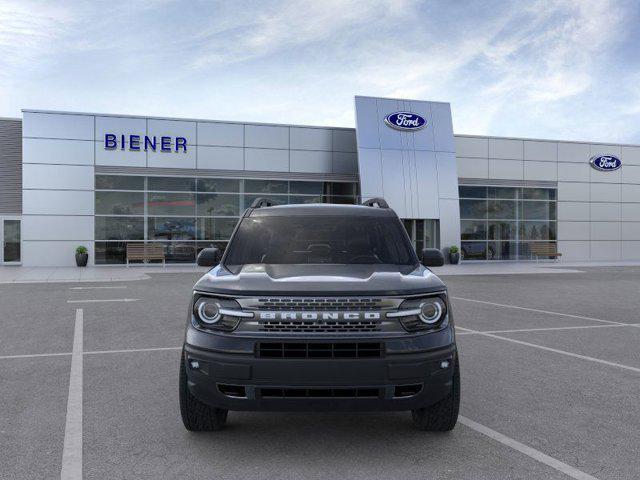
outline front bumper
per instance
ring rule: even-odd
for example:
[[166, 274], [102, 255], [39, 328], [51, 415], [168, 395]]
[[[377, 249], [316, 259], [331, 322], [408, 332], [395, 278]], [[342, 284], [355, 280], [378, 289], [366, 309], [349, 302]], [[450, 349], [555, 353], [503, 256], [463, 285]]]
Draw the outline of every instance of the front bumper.
[[[192, 394], [204, 403], [220, 408], [241, 411], [307, 411], [311, 410], [352, 411], [376, 411], [409, 410], [426, 407], [444, 398], [451, 390], [454, 367], [457, 358], [453, 330], [450, 326], [438, 332], [387, 338], [362, 336], [357, 338], [337, 338], [299, 337], [269, 338], [269, 342], [379, 342], [384, 344], [384, 354], [378, 358], [263, 358], [257, 356], [256, 344], [266, 338], [237, 337], [232, 334], [211, 334], [188, 329], [184, 350], [188, 386]], [[192, 368], [195, 361], [198, 368]]]

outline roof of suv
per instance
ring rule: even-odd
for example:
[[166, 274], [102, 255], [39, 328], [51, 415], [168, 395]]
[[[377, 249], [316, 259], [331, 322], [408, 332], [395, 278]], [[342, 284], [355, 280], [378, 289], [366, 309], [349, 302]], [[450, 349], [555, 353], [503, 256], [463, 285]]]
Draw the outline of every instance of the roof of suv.
[[396, 213], [392, 209], [358, 205], [326, 204], [292, 204], [288, 205], [284, 205], [264, 207], [252, 209], [248, 216], [254, 217], [261, 216], [287, 216], [296, 215], [320, 216], [324, 215], [329, 216], [340, 216], [344, 215], [357, 216], [395, 217]]

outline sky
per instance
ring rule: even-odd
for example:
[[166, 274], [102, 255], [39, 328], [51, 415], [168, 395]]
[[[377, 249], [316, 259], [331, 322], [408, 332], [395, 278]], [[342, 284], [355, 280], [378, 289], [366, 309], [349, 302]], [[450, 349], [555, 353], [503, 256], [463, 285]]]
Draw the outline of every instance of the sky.
[[417, 1], [407, 0], [226, 1], [88, 1], [84, 2], [0, 0], [0, 117], [21, 117], [21, 108], [245, 121], [354, 127], [354, 95], [445, 101], [452, 104], [454, 133], [628, 143], [640, 143], [640, 3], [636, 0]]

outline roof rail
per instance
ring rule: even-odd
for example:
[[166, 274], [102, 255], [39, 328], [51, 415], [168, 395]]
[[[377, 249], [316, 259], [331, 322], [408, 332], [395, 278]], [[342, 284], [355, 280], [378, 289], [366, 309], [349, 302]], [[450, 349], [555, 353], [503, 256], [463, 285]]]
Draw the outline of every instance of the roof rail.
[[249, 208], [253, 209], [265, 207], [269, 207], [275, 205], [275, 202], [265, 197], [260, 197], [255, 199], [252, 203]]
[[389, 207], [388, 203], [382, 198], [377, 197], [375, 198], [369, 199], [362, 203], [363, 206], [377, 207], [379, 208], [388, 209]]

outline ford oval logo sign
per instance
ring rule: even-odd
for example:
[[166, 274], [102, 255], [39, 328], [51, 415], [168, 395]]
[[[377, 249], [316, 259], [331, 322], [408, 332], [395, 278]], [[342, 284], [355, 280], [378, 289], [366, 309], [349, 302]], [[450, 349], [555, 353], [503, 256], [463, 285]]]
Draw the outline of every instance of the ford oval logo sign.
[[621, 167], [622, 163], [620, 159], [615, 156], [609, 155], [599, 155], [591, 158], [590, 163], [592, 167], [600, 171], [613, 171], [617, 170]]
[[405, 131], [416, 131], [424, 128], [427, 124], [427, 120], [418, 114], [407, 112], [396, 112], [386, 116], [384, 120], [387, 125], [395, 129]]

